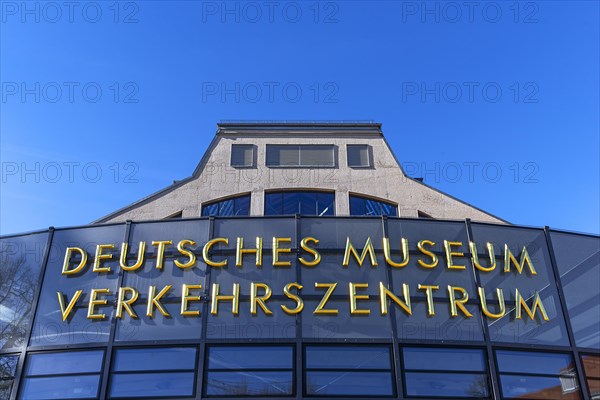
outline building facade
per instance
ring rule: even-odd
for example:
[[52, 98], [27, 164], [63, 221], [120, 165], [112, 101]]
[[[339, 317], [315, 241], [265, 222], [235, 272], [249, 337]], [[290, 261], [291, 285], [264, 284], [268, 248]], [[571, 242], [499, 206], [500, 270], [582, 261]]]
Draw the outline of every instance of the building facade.
[[0, 237], [0, 399], [198, 399], [202, 398], [345, 399], [595, 399], [600, 397], [600, 240], [598, 236], [514, 225], [405, 176], [376, 123], [287, 124], [223, 123], [192, 176], [88, 225]]

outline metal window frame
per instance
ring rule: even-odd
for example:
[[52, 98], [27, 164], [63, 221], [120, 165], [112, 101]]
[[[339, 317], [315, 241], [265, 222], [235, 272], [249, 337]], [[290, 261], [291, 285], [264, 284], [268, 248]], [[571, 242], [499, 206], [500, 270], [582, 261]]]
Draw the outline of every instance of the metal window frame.
[[[230, 151], [230, 166], [237, 169], [252, 168], [257, 168], [257, 146], [253, 144], [245, 143], [232, 143]], [[250, 164], [248, 165], [234, 164], [234, 148], [250, 148], [252, 152], [252, 159]]]
[[[374, 160], [372, 146], [368, 144], [347, 144], [346, 146], [347, 160], [347, 164], [349, 168], [356, 169], [374, 169]], [[356, 165], [350, 163], [350, 148], [358, 149], [362, 148], [366, 148], [368, 161], [368, 165]]]

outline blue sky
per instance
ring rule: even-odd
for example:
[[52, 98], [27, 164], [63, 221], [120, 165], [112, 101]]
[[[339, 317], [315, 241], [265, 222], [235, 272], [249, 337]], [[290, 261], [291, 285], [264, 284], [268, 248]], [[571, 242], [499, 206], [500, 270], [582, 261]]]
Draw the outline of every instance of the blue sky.
[[369, 2], [349, 1], [327, 2], [193, 2], [132, 1], [128, 2], [21, 2], [0, 2], [1, 159], [0, 234], [85, 224], [190, 175], [214, 134], [218, 120], [373, 120], [383, 123], [384, 134], [407, 172], [433, 186], [514, 223], [600, 233], [599, 2]]

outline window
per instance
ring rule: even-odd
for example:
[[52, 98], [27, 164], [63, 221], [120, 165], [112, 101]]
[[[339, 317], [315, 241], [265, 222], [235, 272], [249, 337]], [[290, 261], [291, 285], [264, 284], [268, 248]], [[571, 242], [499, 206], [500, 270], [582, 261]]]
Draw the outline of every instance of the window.
[[28, 399], [93, 399], [98, 398], [98, 394], [104, 351], [99, 350], [91, 351], [77, 351], [62, 353], [51, 352], [34, 354], [29, 355], [25, 371], [25, 377], [21, 389], [19, 398]]
[[325, 167], [332, 168], [336, 166], [335, 145], [266, 145], [266, 165], [270, 167]]
[[216, 397], [221, 396], [250, 396], [254, 397], [277, 396], [291, 396], [293, 392], [294, 371], [293, 367], [294, 363], [293, 350], [292, 346], [213, 346], [208, 348], [207, 367], [204, 390], [204, 395]]
[[434, 218], [430, 215], [426, 213], [419, 210], [417, 210], [418, 214], [418, 218], [428, 219], [432, 219]]
[[18, 360], [18, 356], [2, 356], [0, 359], [0, 399], [10, 399], [11, 390], [13, 383], [15, 373]]
[[391, 216], [398, 216], [397, 206], [392, 203], [377, 200], [362, 196], [350, 195], [350, 215], [367, 216], [378, 216], [382, 215]]
[[348, 396], [389, 397], [395, 395], [395, 380], [393, 374], [390, 348], [386, 346], [306, 346], [305, 351], [305, 396]]
[[119, 349], [115, 351], [110, 387], [110, 398], [131, 398], [166, 397], [170, 398], [194, 396], [196, 358], [197, 352], [195, 347], [172, 347], [170, 348], [153, 348]]
[[373, 166], [372, 159], [372, 155], [371, 146], [367, 145], [347, 145], [347, 161], [349, 167], [358, 168], [367, 168]]
[[246, 216], [250, 214], [250, 194], [204, 204], [202, 208], [202, 216]]
[[256, 146], [251, 144], [232, 144], [231, 151], [231, 166], [240, 168], [247, 167], [256, 167], [255, 156], [255, 150]]
[[483, 351], [478, 349], [405, 347], [402, 349], [404, 370], [405, 389], [407, 397], [435, 397], [439, 396], [461, 398], [485, 398], [489, 396], [489, 387]]
[[591, 399], [596, 399], [600, 398], [600, 356], [584, 355], [582, 358], [583, 367], [585, 371], [586, 378], [590, 396]]
[[498, 368], [500, 375], [500, 385], [503, 399], [518, 398], [555, 399], [580, 399], [579, 390], [577, 383], [577, 378], [571, 356], [567, 354], [496, 350], [496, 355]]
[[334, 192], [304, 191], [284, 191], [282, 192], [267, 192], [265, 195], [265, 206], [264, 215], [288, 215], [299, 214], [312, 216], [335, 215]]
[[172, 214], [164, 218], [165, 219], [181, 219], [182, 217], [182, 211], [178, 211], [178, 212]]

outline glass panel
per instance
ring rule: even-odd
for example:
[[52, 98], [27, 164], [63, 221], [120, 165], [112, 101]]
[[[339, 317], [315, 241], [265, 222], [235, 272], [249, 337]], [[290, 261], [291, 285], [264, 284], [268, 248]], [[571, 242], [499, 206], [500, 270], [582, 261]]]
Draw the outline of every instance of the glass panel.
[[[108, 340], [111, 324], [110, 319], [114, 311], [113, 303], [118, 282], [120, 245], [124, 239], [125, 231], [125, 224], [119, 225], [97, 226], [64, 230], [57, 230], [54, 234], [35, 319], [30, 345], [73, 344], [91, 342], [99, 342]], [[82, 247], [88, 254], [86, 266], [79, 273], [71, 275], [62, 275], [61, 273], [67, 247]], [[97, 297], [108, 300], [108, 305], [97, 307], [96, 312], [106, 314], [106, 320], [87, 320], [87, 306], [92, 289], [108, 288], [111, 294], [106, 295], [102, 294]], [[104, 250], [104, 254], [111, 254], [113, 258], [102, 261], [101, 268], [111, 268], [109, 273], [101, 273], [91, 272], [97, 244], [115, 244], [114, 250]], [[83, 290], [68, 320], [63, 322], [57, 297], [57, 291], [61, 292], [67, 297], [66, 304], [72, 299], [75, 291]], [[79, 256], [72, 256], [71, 269], [76, 265]]]
[[292, 215], [300, 213], [300, 196], [299, 192], [283, 192], [283, 215]]
[[162, 372], [158, 373], [122, 374], [116, 374], [112, 375], [110, 394], [112, 398], [125, 397], [129, 398], [134, 397], [136, 398], [141, 397], [145, 398], [152, 397], [175, 396], [189, 396], [193, 395], [195, 381], [194, 376], [194, 372], [179, 372], [175, 373], [167, 372]]
[[13, 379], [8, 379], [4, 380], [0, 380], [0, 400], [9, 400], [13, 383]]
[[546, 374], [558, 375], [559, 374], [568, 373], [574, 368], [571, 356], [567, 354], [548, 353], [496, 350], [496, 356], [500, 372], [525, 373]]
[[240, 216], [249, 215], [250, 195], [242, 195], [239, 196], [203, 205], [202, 210], [202, 216]]
[[593, 400], [600, 398], [600, 379], [589, 379], [588, 378], [587, 383], [589, 390], [590, 398]]
[[[472, 223], [473, 239], [477, 244], [478, 256], [481, 261], [490, 264], [486, 242], [492, 243], [497, 260], [495, 269], [490, 272], [477, 271], [490, 303], [494, 304], [496, 288], [503, 289], [507, 310], [506, 315], [498, 319], [487, 319], [492, 341], [533, 344], [547, 344], [568, 346], [569, 342], [566, 333], [565, 322], [559, 301], [544, 231], [539, 229], [519, 228], [508, 226], [493, 226]], [[533, 293], [538, 292], [549, 319], [547, 322], [542, 319], [538, 310], [533, 321], [523, 310], [523, 319], [515, 319], [515, 289], [518, 289], [524, 298], [529, 300], [528, 304], [531, 308]], [[519, 264], [522, 259], [522, 251], [525, 246], [536, 273], [532, 273], [528, 264], [524, 263], [521, 274], [513, 263], [509, 263], [510, 272], [504, 272], [504, 264], [505, 246], [507, 246]]]
[[591, 377], [600, 379], [600, 356], [586, 355], [582, 357], [583, 363], [583, 369], [584, 367], [586, 377], [591, 378]]
[[408, 370], [441, 370], [471, 372], [475, 372], [486, 371], [485, 362], [482, 350], [476, 349], [444, 348], [403, 348], [404, 364], [404, 368]]
[[20, 398], [30, 400], [55, 399], [59, 400], [68, 399], [92, 399], [97, 398], [98, 388], [100, 380], [100, 375], [79, 375], [77, 376], [47, 377], [48, 378], [26, 378], [21, 389]]
[[460, 398], [471, 397], [489, 397], [488, 381], [486, 376], [481, 374], [468, 374], [454, 373], [450, 374], [438, 373], [425, 373], [409, 372], [405, 374], [405, 381], [407, 395], [412, 396], [431, 396], [456, 397]]
[[544, 399], [555, 400], [559, 399], [576, 400], [581, 398], [578, 390], [573, 390], [571, 383], [564, 384], [562, 380], [558, 377], [521, 376], [509, 375], [500, 375], [500, 381], [503, 398], [521, 398]]
[[293, 366], [293, 351], [291, 347], [275, 346], [227, 346], [223, 347], [209, 347], [208, 366], [208, 370], [223, 369], [230, 369], [234, 370], [239, 369], [291, 369]]
[[600, 349], [600, 292], [597, 287], [600, 280], [600, 238], [566, 233], [551, 232], [550, 234], [568, 310], [577, 346], [591, 348]]
[[358, 196], [350, 195], [350, 214], [358, 216], [381, 216], [379, 215], [397, 216], [397, 206], [393, 204], [362, 196]]
[[387, 370], [391, 369], [390, 351], [389, 347], [374, 346], [364, 347], [359, 346], [349, 347], [327, 346], [328, 347], [314, 346], [306, 347], [306, 368], [317, 369], [383, 369]]
[[[263, 248], [272, 248], [272, 237], [292, 237], [292, 242], [289, 247], [296, 247], [295, 220], [292, 216], [285, 218], [247, 219], [221, 219], [215, 220], [214, 227], [214, 237], [224, 237], [230, 239], [229, 246], [230, 249], [235, 249], [236, 245], [236, 237], [244, 237], [244, 248], [256, 247], [256, 236], [263, 238]], [[212, 249], [222, 249], [226, 247], [221, 245]], [[253, 257], [250, 255], [245, 255], [244, 259]]]
[[202, 216], [218, 216], [219, 214], [219, 203], [214, 203], [212, 204], [204, 205], [202, 208]]
[[0, 240], [0, 350], [18, 349], [25, 345], [27, 331], [30, 325], [32, 317], [33, 300], [40, 281], [40, 275], [48, 233], [44, 233], [4, 238]]
[[313, 314], [313, 312], [321, 300], [305, 299], [305, 305], [302, 315], [302, 335], [306, 338], [361, 338], [365, 339], [380, 338], [388, 338], [392, 337], [391, 322], [389, 315], [380, 315], [379, 302], [371, 300], [365, 301], [359, 301], [357, 304], [360, 309], [366, 309], [370, 310], [370, 315], [350, 315], [349, 304], [348, 298], [342, 301], [338, 300], [329, 300], [324, 308], [329, 309], [338, 309], [338, 315]]
[[361, 216], [365, 215], [367, 214], [366, 207], [366, 199], [350, 195], [349, 197], [350, 209], [350, 215]]
[[13, 378], [15, 374], [16, 368], [18, 361], [18, 356], [2, 356], [0, 359], [0, 379]]
[[231, 165], [235, 167], [247, 167], [254, 166], [254, 145], [245, 145], [233, 144], [232, 147], [231, 161]]
[[274, 193], [265, 193], [265, 209], [264, 211], [265, 215], [283, 215], [283, 192], [276, 192]]
[[317, 216], [330, 215], [335, 215], [335, 197], [334, 193], [328, 193], [322, 192], [317, 195]]
[[292, 394], [293, 376], [292, 372], [241, 371], [239, 372], [208, 372], [207, 375], [205, 390], [206, 395], [215, 396], [284, 396]]
[[394, 392], [393, 385], [393, 381], [391, 372], [374, 372], [322, 371], [310, 371], [306, 373], [306, 391], [308, 395], [323, 396], [339, 395], [353, 396], [367, 396], [371, 397], [378, 396], [393, 396]]
[[353, 167], [367, 167], [371, 166], [369, 155], [369, 145], [347, 145], [348, 166]]
[[99, 372], [101, 369], [104, 351], [99, 350], [93, 351], [84, 351], [57, 353], [55, 352], [32, 354], [27, 357], [27, 364], [26, 375], [30, 376], [37, 375], [57, 375], [73, 373], [88, 373]]
[[302, 145], [300, 148], [300, 165], [307, 167], [331, 167], [335, 166], [334, 157], [334, 145]]
[[[310, 245], [317, 249], [345, 249], [347, 237], [351, 237], [352, 243], [360, 254], [366, 242], [367, 238], [371, 238], [374, 249], [379, 250], [383, 248], [382, 242], [383, 234], [383, 226], [381, 218], [365, 218], [363, 219], [338, 217], [334, 219], [312, 218], [302, 218], [300, 226], [301, 237], [313, 236], [319, 240], [318, 245]], [[370, 268], [369, 260], [362, 265]], [[384, 266], [382, 259], [379, 259], [380, 266]]]
[[233, 199], [229, 199], [227, 200], [221, 201], [219, 204], [219, 216], [233, 216], [235, 212], [234, 209], [234, 201]]
[[189, 369], [194, 370], [196, 362], [196, 349], [191, 347], [181, 348], [162, 348], [151, 347], [147, 348], [123, 349], [116, 350], [113, 370], [117, 372], [128, 371], [179, 370]]
[[236, 198], [235, 201], [235, 215], [238, 216], [245, 216], [250, 215], [250, 196], [248, 195], [249, 196], [244, 196]]
[[318, 192], [300, 192], [300, 206], [299, 213], [303, 215], [317, 215], [317, 198]]

